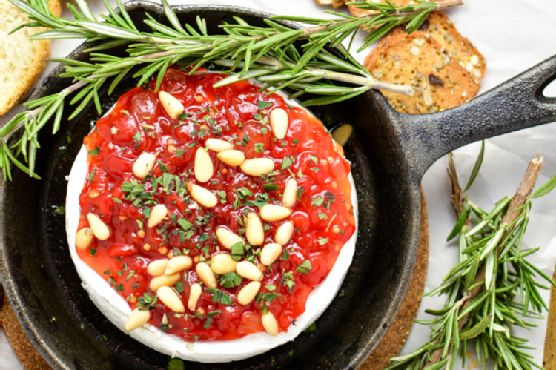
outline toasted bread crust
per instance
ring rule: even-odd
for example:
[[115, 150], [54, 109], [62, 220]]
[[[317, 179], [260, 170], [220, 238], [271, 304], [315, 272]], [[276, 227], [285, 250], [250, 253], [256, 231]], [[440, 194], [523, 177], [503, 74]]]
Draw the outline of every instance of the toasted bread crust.
[[[36, 43], [33, 47], [33, 55], [30, 56], [27, 65], [19, 66], [19, 72], [17, 84], [10, 86], [4, 86], [0, 81], [0, 88], [5, 99], [0, 100], [0, 116], [5, 114], [22, 99], [31, 88], [39, 77], [46, 66], [48, 57], [50, 52], [50, 40], [42, 40], [40, 41], [28, 41]], [[60, 16], [62, 11], [60, 0], [49, 0], [49, 7], [53, 15]], [[25, 29], [21, 29], [16, 32], [29, 32]], [[6, 54], [10, 54], [10, 50], [5, 50]], [[0, 71], [0, 73], [10, 73], [7, 71]], [[0, 0], [1, 1], [8, 1], [6, 0]]]

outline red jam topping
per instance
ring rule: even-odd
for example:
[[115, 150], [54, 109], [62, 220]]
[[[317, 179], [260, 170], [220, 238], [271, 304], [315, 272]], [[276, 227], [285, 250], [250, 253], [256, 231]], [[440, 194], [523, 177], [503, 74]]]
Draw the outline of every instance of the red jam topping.
[[[152, 84], [148, 89], [135, 88], [121, 96], [110, 113], [97, 121], [96, 127], [84, 140], [88, 155], [88, 176], [80, 197], [81, 211], [79, 229], [91, 228], [94, 238], [77, 239], [79, 257], [99, 274], [134, 308], [150, 312], [149, 322], [164, 331], [181, 337], [188, 341], [233, 339], [264, 330], [272, 334], [285, 330], [305, 309], [305, 303], [310, 292], [326, 278], [345, 242], [351, 237], [355, 229], [348, 177], [350, 166], [319, 120], [300, 107], [292, 107], [278, 94], [265, 92], [249, 82], [240, 82], [217, 88], [212, 86], [226, 76], [212, 73], [192, 75], [177, 69], [168, 69], [159, 90], [170, 94], [157, 94]], [[289, 239], [286, 225], [276, 236], [277, 228], [288, 222], [293, 223], [293, 233]], [[197, 300], [191, 296], [192, 288], [201, 292]], [[228, 238], [217, 236], [217, 229], [223, 229]], [[290, 194], [284, 198], [285, 186], [289, 180]], [[240, 293], [254, 279], [259, 282]], [[169, 259], [150, 266], [152, 261]], [[257, 158], [267, 158], [261, 161], [249, 161]], [[270, 314], [271, 320], [261, 319]]]

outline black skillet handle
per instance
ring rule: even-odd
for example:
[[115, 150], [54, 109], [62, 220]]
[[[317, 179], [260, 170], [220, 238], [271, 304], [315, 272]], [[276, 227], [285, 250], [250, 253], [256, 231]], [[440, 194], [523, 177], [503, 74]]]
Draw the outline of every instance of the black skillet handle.
[[467, 144], [483, 139], [522, 129], [556, 121], [556, 97], [547, 97], [543, 95], [544, 88], [556, 78], [556, 55], [555, 55], [517, 76], [479, 96], [465, 105], [438, 113], [423, 115], [413, 115], [399, 114], [398, 121], [403, 145], [411, 156], [416, 176], [421, 177], [424, 173], [437, 159], [451, 151]]

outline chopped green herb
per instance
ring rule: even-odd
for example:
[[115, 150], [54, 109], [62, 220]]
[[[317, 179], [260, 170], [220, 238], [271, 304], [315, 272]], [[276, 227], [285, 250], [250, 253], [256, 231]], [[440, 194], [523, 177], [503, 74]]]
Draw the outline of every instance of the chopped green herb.
[[175, 288], [178, 293], [183, 293], [184, 291], [183, 283], [180, 281], [179, 281], [175, 284]]
[[126, 277], [126, 281], [127, 281], [132, 278], [135, 274], [135, 271], [134, 270], [130, 270], [127, 276]]
[[271, 102], [260, 101], [256, 104], [258, 104], [258, 107], [261, 111], [261, 109], [265, 109], [270, 107], [274, 104]]
[[255, 152], [262, 153], [264, 150], [264, 144], [262, 143], [255, 143], [254, 148]]
[[289, 256], [289, 253], [287, 249], [284, 249], [281, 256], [281, 260], [285, 260], [284, 261], [288, 260]]
[[96, 249], [92, 248], [90, 248], [89, 251], [92, 256], [95, 256], [97, 251]]
[[249, 140], [249, 136], [247, 134], [243, 134], [245, 135], [243, 136], [241, 144], [242, 146], [246, 146], [248, 144]]
[[87, 178], [89, 183], [90, 182], [93, 180], [96, 173], [96, 168], [92, 170], [89, 174]]
[[248, 189], [244, 187], [241, 187], [237, 189], [237, 193], [238, 195], [241, 199], [245, 199], [248, 196], [252, 195], [252, 192]]
[[276, 285], [272, 284], [269, 284], [265, 285], [265, 288], [269, 291], [274, 291], [276, 289]]
[[295, 157], [291, 156], [287, 156], [282, 159], [281, 168], [281, 170], [284, 170], [288, 168], [294, 163], [295, 159]]
[[312, 265], [310, 260], [305, 260], [297, 267], [296, 271], [302, 274], [307, 274], [312, 269]]
[[236, 261], [240, 261], [243, 256], [245, 253], [245, 247], [243, 242], [242, 241], [238, 241], [231, 246], [231, 252], [232, 258]]
[[156, 304], [158, 299], [156, 296], [152, 296], [149, 292], [145, 292], [142, 297], [139, 297], [138, 300], [139, 305], [143, 310], [150, 309], [154, 308], [155, 304]]
[[226, 191], [222, 190], [220, 190], [216, 192], [218, 195], [222, 204], [225, 204], [227, 200], [227, 198]]
[[225, 288], [232, 288], [238, 286], [242, 283], [242, 279], [241, 276], [234, 272], [230, 272], [225, 274], [220, 277], [220, 285]]
[[91, 155], [95, 156], [99, 154], [100, 150], [100, 148], [99, 147], [95, 147], [94, 149], [88, 151], [88, 154]]
[[122, 202], [122, 200], [116, 197], [112, 197], [113, 202], [121, 204]]
[[280, 296], [280, 294], [279, 293], [269, 292], [265, 292], [263, 293], [258, 293], [255, 298], [258, 303], [262, 306], [267, 304], [271, 302]]
[[181, 218], [177, 221], [179, 225], [184, 231], [187, 231], [191, 229], [192, 228], [192, 224], [188, 220]]
[[218, 315], [222, 312], [219, 310], [216, 310], [208, 312], [206, 322], [205, 320], [204, 326], [203, 324], [204, 329], [208, 329], [212, 324], [213, 318], [215, 315]]
[[136, 144], [136, 145], [141, 143], [142, 139], [141, 131], [136, 131], [136, 132], [133, 136], [133, 140]]
[[231, 296], [227, 293], [221, 290], [214, 288], [209, 288], [208, 291], [212, 294], [212, 298], [213, 302], [218, 303], [220, 303], [224, 305], [232, 305], [233, 303]]
[[263, 183], [263, 188], [267, 191], [273, 191], [278, 190], [278, 185], [272, 182], [268, 182], [264, 184]]
[[261, 207], [268, 203], [269, 203], [269, 195], [265, 193], [263, 193], [257, 195], [254, 200], [248, 201], [247, 204], [258, 207]]
[[311, 205], [320, 206], [324, 203], [325, 198], [323, 196], [319, 195], [315, 196], [313, 196], [311, 200]]
[[284, 273], [283, 272], [281, 281], [282, 285], [286, 286], [290, 292], [292, 291], [294, 287], [294, 283], [293, 272], [289, 271]]
[[327, 215], [324, 213], [319, 212], [317, 215], [320, 220], [323, 220], [327, 218]]
[[319, 237], [318, 240], [319, 245], [324, 245], [328, 242], [328, 238], [326, 237]]
[[300, 200], [302, 196], [304, 189], [303, 185], [302, 187], [301, 185], [299, 188], [298, 186], [296, 197], [297, 195], [297, 200]]

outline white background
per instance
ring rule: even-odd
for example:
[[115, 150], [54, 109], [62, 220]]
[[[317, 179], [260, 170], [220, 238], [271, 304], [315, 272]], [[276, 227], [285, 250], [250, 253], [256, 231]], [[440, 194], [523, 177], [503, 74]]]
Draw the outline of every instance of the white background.
[[[448, 12], [458, 29], [474, 43], [487, 59], [487, 69], [482, 91], [489, 89], [556, 53], [556, 2], [549, 0], [528, 1], [524, 0], [466, 0], [466, 5]], [[487, 141], [485, 162], [476, 182], [468, 195], [479, 205], [488, 208], [502, 196], [512, 194], [518, 183], [529, 160], [538, 153], [544, 155], [545, 165], [540, 181], [544, 182], [556, 173], [556, 152], [555, 147], [556, 125], [550, 124], [544, 126], [498, 137]], [[424, 177], [423, 182], [428, 201], [430, 224], [430, 257], [426, 289], [431, 289], [439, 284], [443, 276], [456, 260], [456, 247], [446, 244], [445, 240], [454, 223], [450, 202], [449, 182], [446, 173], [446, 161], [444, 157], [433, 165]], [[535, 202], [526, 239], [525, 247], [541, 246], [542, 250], [530, 259], [551, 275], [556, 261], [556, 193]], [[252, 0], [236, 1], [228, 0], [212, 1], [182, 0], [171, 3], [201, 4], [212, 3], [226, 4], [256, 8], [277, 14], [314, 16], [325, 17], [323, 9], [314, 5], [312, 0]], [[456, 163], [463, 183], [467, 180], [479, 145], [474, 144], [456, 151]], [[535, 348], [532, 352], [539, 364], [542, 363], [542, 351], [546, 323], [542, 320], [536, 329], [517, 333], [529, 339], [529, 344]], [[9, 370], [21, 368], [0, 330], [0, 370]], [[404, 352], [414, 349], [428, 339], [428, 329], [417, 324], [412, 331]], [[54, 41], [52, 57], [63, 57], [77, 45], [79, 41]], [[424, 298], [419, 318], [425, 318], [424, 308], [442, 306], [442, 299]], [[556, 96], [556, 82], [548, 88], [547, 95]], [[94, 9], [100, 9], [101, 0], [92, 0], [88, 2]], [[470, 369], [474, 368], [469, 362], [465, 368]], [[357, 58], [362, 59], [365, 54], [359, 54]]]

